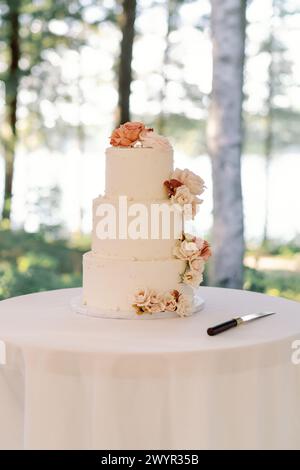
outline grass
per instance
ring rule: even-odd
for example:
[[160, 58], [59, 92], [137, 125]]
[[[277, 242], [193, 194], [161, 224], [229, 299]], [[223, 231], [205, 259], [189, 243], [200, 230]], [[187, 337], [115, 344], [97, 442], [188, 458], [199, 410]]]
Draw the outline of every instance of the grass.
[[[247, 255], [256, 260], [257, 266], [261, 266], [260, 269], [252, 269], [247, 267], [245, 270], [245, 280], [244, 289], [265, 293], [269, 295], [279, 296], [293, 300], [300, 301], [300, 275], [299, 264], [300, 253], [299, 240], [294, 240], [289, 243], [281, 244], [274, 241], [269, 241], [259, 248], [255, 250], [248, 250]], [[280, 266], [280, 269], [262, 269], [264, 263], [259, 263], [265, 259], [270, 268]]]
[[35, 292], [54, 289], [80, 286], [82, 281], [81, 274], [82, 254], [87, 250], [87, 246], [71, 246], [67, 240], [54, 240], [48, 239], [46, 234], [31, 234], [21, 231], [11, 231], [7, 229], [0, 229], [0, 300], [14, 296]]
[[300, 301], [300, 273], [293, 273], [286, 271], [259, 271], [254, 269], [246, 268], [245, 271], [245, 278], [244, 289], [264, 293], [270, 295], [283, 297], [292, 300]]

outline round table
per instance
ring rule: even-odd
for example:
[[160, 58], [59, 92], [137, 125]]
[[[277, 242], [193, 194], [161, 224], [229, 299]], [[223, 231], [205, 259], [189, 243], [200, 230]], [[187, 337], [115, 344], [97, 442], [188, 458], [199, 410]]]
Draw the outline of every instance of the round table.
[[[70, 307], [71, 300], [80, 294], [80, 289], [67, 289], [22, 296], [0, 302], [0, 449], [201, 449], [300, 449], [300, 303], [255, 293], [235, 290], [202, 287], [200, 292], [206, 303], [204, 310], [190, 318], [156, 319], [149, 321], [101, 319], [76, 315]], [[277, 314], [233, 329], [214, 337], [209, 337], [206, 332], [208, 327], [241, 314], [260, 312], [273, 309]]]

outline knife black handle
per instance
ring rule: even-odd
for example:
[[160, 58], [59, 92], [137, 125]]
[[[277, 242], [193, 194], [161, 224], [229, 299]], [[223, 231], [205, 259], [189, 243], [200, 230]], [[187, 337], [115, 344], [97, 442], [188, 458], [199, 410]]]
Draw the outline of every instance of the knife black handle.
[[233, 319], [226, 322], [222, 323], [210, 328], [206, 331], [209, 336], [213, 336], [223, 332], [227, 330], [237, 326], [238, 325], [238, 321], [235, 319]]

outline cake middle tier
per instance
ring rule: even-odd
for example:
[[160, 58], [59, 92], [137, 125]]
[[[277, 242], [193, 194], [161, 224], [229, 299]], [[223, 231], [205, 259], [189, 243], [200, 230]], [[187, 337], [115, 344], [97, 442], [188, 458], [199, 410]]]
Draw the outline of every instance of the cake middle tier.
[[121, 194], [129, 197], [133, 199], [142, 199], [146, 200], [157, 199], [167, 199], [167, 193], [163, 184], [165, 180], [168, 180], [173, 170], [173, 152], [172, 148], [163, 149], [145, 148], [127, 148], [111, 147], [106, 150], [106, 171], [105, 194], [110, 197], [115, 197]]
[[183, 219], [182, 215], [169, 200], [163, 201], [129, 201], [125, 196], [114, 199], [100, 196], [93, 201], [92, 252], [102, 257], [116, 259], [130, 259], [147, 260], [168, 259], [172, 257], [172, 253], [174, 246], [176, 240], [181, 238], [183, 230]]
[[83, 257], [83, 302], [89, 307], [107, 310], [128, 311], [133, 310], [134, 296], [139, 289], [148, 289], [163, 292], [180, 289], [180, 274], [182, 274], [185, 268], [185, 262], [181, 260], [175, 259], [151, 261], [114, 260], [97, 256], [91, 252], [86, 252]]

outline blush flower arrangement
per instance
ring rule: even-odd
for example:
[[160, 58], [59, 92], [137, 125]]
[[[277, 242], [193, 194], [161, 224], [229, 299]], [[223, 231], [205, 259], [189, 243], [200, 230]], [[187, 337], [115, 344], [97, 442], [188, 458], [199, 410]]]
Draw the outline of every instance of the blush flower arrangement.
[[154, 130], [151, 128], [146, 128], [142, 122], [135, 121], [137, 122], [126, 122], [116, 129], [113, 132], [110, 139], [110, 143], [112, 146], [123, 147], [134, 147], [137, 143], [141, 143], [141, 138]]
[[137, 314], [141, 315], [146, 313], [151, 314], [161, 312], [176, 312], [178, 316], [182, 317], [191, 316], [193, 309], [193, 297], [191, 293], [190, 295], [186, 292], [180, 292], [176, 290], [160, 293], [154, 290], [146, 289], [141, 289], [135, 293], [133, 306]]
[[110, 139], [110, 145], [117, 147], [122, 147], [126, 148], [130, 147], [134, 147], [151, 148], [159, 150], [164, 151], [171, 149], [171, 144], [167, 138], [156, 133], [153, 128], [148, 128], [141, 122], [126, 122], [116, 129], [113, 132]]
[[137, 291], [134, 297], [133, 307], [138, 315], [146, 314], [154, 314], [160, 312], [176, 312], [180, 317], [190, 316], [193, 312], [193, 304], [194, 288], [198, 287], [203, 279], [203, 274], [205, 263], [211, 255], [211, 249], [209, 243], [205, 240], [187, 233], [183, 233], [182, 239], [176, 241], [173, 251], [173, 256], [178, 259], [185, 261], [186, 265], [185, 269], [181, 276], [181, 280], [182, 286], [180, 291], [175, 290], [164, 292], [160, 292], [150, 289], [141, 289]]
[[202, 178], [191, 171], [187, 169], [181, 170], [176, 168], [169, 179], [164, 182], [168, 195], [172, 202], [184, 207], [185, 206], [191, 208], [191, 214], [187, 213], [184, 214], [188, 217], [190, 214], [193, 219], [196, 215], [198, 203], [200, 205], [203, 201], [197, 197], [203, 193], [205, 189], [205, 185]]
[[209, 243], [201, 238], [188, 234], [183, 234], [182, 239], [177, 241], [173, 250], [174, 257], [181, 260], [186, 261], [186, 268], [181, 277], [182, 283], [197, 287], [203, 280], [203, 274], [205, 263], [211, 255], [211, 249]]

